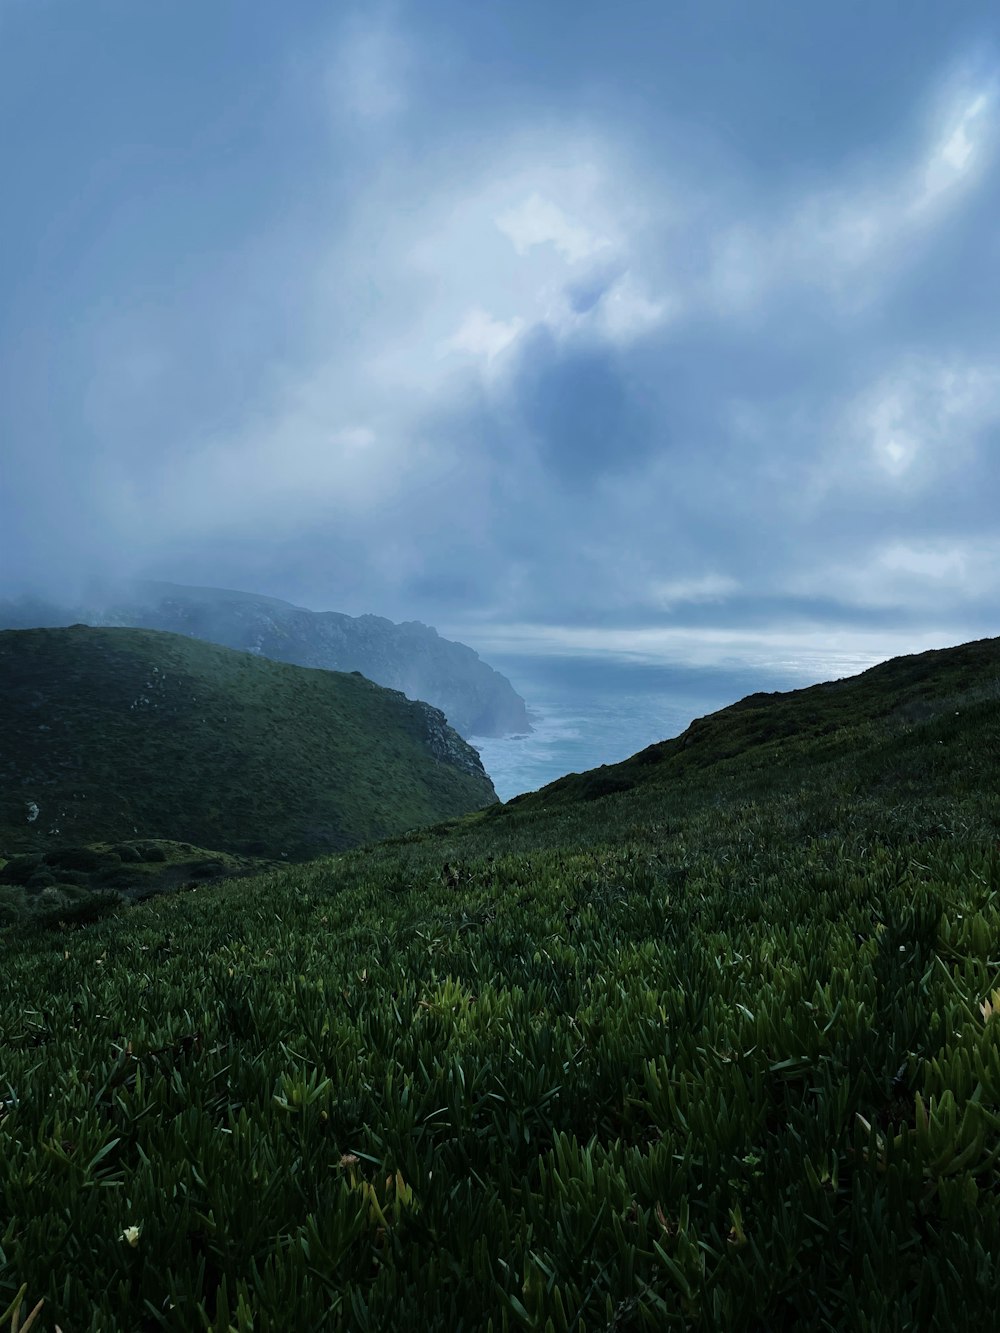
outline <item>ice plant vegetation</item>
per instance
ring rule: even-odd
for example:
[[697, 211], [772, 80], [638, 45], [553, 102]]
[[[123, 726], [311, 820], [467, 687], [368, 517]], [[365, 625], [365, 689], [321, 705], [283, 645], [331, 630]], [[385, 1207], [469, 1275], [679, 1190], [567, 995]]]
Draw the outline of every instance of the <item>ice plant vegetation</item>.
[[754, 696], [615, 767], [568, 776], [539, 793], [355, 852], [119, 907], [83, 925], [16, 921], [7, 928], [0, 988], [0, 1302], [44, 1296], [46, 1317], [77, 1333], [129, 1330], [430, 1330], [442, 1333], [593, 1333], [611, 1330], [945, 1330], [995, 1328], [1000, 1256], [1000, 821], [1000, 640], [887, 663], [853, 680], [779, 696]]

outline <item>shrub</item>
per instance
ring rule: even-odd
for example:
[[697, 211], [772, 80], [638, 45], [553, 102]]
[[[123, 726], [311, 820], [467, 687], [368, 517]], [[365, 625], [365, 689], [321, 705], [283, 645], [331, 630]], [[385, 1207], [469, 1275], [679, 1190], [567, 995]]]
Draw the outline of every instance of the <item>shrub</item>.
[[44, 860], [48, 865], [61, 869], [69, 869], [78, 871], [91, 872], [100, 869], [103, 863], [103, 859], [101, 855], [89, 847], [70, 847], [66, 848], [55, 849], [45, 854]]
[[107, 916], [117, 910], [125, 900], [115, 891], [102, 891], [85, 894], [77, 898], [72, 898], [58, 887], [43, 892], [35, 918], [35, 924], [41, 929], [49, 929], [61, 926], [84, 926]]
[[34, 854], [14, 856], [0, 869], [0, 883], [22, 885], [26, 884], [42, 863], [42, 855]]
[[0, 928], [17, 924], [24, 918], [26, 907], [23, 891], [16, 886], [0, 885]]
[[194, 864], [190, 867], [189, 872], [192, 877], [198, 879], [205, 879], [212, 878], [222, 873], [225, 868], [223, 863], [218, 861], [203, 861]]
[[635, 784], [632, 779], [618, 774], [610, 774], [604, 775], [599, 772], [592, 777], [588, 777], [581, 787], [582, 798], [589, 801], [599, 799], [606, 796], [630, 790]]
[[90, 876], [84, 872], [60, 867], [58, 877], [59, 882], [64, 884], [81, 887], [87, 887], [90, 882]]
[[63, 888], [57, 886], [53, 883], [39, 891], [39, 909], [51, 909], [61, 907], [68, 901], [68, 897]]
[[135, 872], [125, 865], [119, 864], [106, 866], [95, 878], [96, 882], [105, 886], [115, 886], [130, 885], [135, 877]]

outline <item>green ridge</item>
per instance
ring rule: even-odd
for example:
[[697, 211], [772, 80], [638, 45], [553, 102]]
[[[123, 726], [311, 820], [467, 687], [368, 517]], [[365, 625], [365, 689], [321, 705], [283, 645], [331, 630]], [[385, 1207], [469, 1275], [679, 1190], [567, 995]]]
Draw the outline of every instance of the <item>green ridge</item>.
[[0, 998], [0, 1198], [0, 1308], [24, 1286], [25, 1311], [44, 1296], [43, 1317], [77, 1333], [108, 1329], [544, 1331], [677, 1330], [950, 1330], [995, 1328], [1000, 1250], [1000, 640], [893, 662], [838, 685], [743, 701], [621, 765], [566, 779], [521, 800], [367, 849], [237, 883], [151, 900], [83, 928], [7, 934]]
[[0, 632], [0, 850], [10, 855], [99, 840], [117, 842], [136, 837], [171, 839], [237, 853], [295, 859], [350, 846], [485, 805], [496, 797], [475, 751], [446, 726], [442, 714], [355, 675], [294, 667], [162, 631], [78, 627]]

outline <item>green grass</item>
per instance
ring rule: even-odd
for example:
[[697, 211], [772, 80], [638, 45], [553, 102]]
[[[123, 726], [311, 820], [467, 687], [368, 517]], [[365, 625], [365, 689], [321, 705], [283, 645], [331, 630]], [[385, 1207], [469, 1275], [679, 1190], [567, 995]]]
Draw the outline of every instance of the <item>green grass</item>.
[[170, 839], [235, 853], [295, 859], [347, 847], [484, 805], [496, 797], [472, 750], [454, 734], [449, 738], [468, 770], [437, 757], [429, 737], [429, 709], [355, 675], [299, 668], [159, 631], [80, 628], [0, 631], [0, 850], [9, 855], [102, 840], [121, 842], [136, 837]]
[[889, 664], [839, 685], [746, 702], [619, 766], [571, 777], [518, 801], [352, 853], [238, 882], [146, 901], [84, 927], [7, 934], [0, 990], [0, 1192], [10, 1211], [0, 1238], [0, 1309], [26, 1283], [26, 1308], [45, 1297], [44, 1318], [68, 1330], [528, 1330], [944, 1330], [994, 1328], [1000, 1232], [1000, 711], [998, 640]]

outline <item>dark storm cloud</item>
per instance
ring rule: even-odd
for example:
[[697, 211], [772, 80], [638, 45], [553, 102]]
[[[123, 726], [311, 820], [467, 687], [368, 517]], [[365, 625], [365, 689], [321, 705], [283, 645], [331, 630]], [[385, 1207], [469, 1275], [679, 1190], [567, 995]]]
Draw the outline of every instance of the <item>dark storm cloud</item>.
[[511, 391], [517, 418], [525, 433], [537, 442], [538, 451], [553, 476], [553, 484], [574, 488], [585, 487], [605, 473], [636, 465], [657, 443], [658, 425], [647, 404], [645, 384], [630, 371], [627, 357], [609, 348], [562, 346], [547, 329], [541, 327], [523, 340]]

